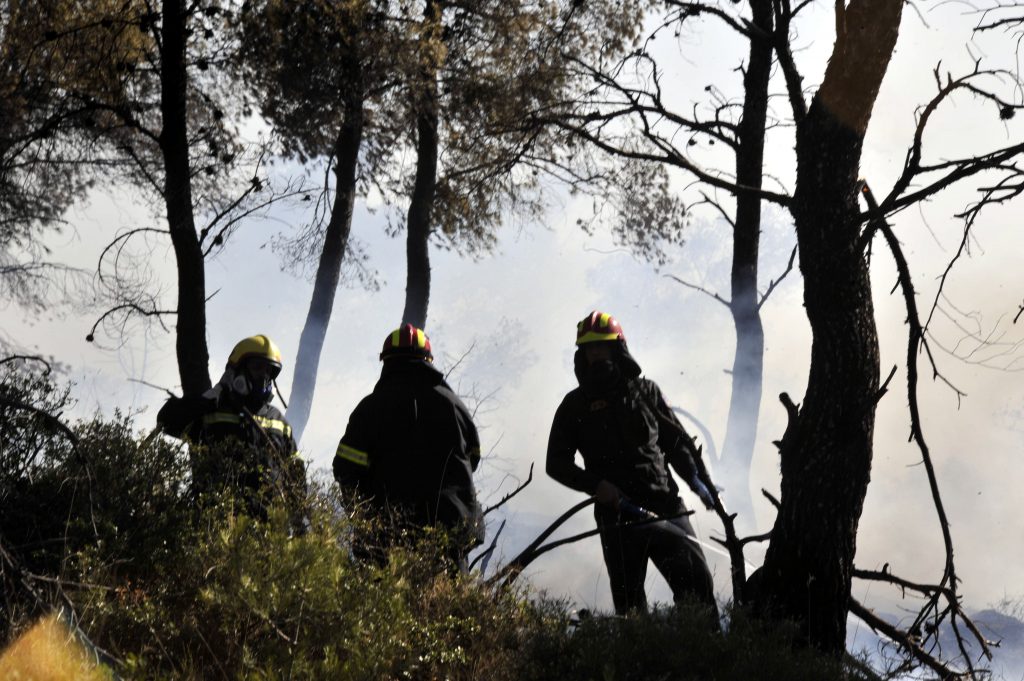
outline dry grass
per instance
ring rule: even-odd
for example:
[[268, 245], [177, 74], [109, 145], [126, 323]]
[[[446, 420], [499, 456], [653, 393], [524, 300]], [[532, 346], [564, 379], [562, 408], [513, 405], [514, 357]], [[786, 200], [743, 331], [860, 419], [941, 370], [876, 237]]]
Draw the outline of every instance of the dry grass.
[[0, 657], [0, 678], [4, 681], [106, 681], [112, 678], [108, 670], [96, 663], [71, 631], [54, 614], [43, 618], [7, 647]]

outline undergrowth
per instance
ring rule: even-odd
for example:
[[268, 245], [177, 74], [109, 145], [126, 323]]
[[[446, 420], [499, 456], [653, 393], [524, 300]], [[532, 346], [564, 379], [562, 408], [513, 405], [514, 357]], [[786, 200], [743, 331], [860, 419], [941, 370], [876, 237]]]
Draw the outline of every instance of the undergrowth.
[[78, 629], [95, 654], [126, 679], [283, 679], [618, 680], [713, 679], [717, 680], [857, 678], [833, 660], [795, 649], [785, 628], [767, 628], [731, 612], [724, 633], [710, 627], [706, 613], [683, 606], [623, 618], [600, 616], [577, 620], [567, 602], [531, 591], [528, 584], [508, 588], [487, 587], [476, 574], [458, 575], [443, 565], [447, 537], [430, 531], [391, 551], [383, 562], [356, 560], [351, 549], [356, 520], [343, 513], [335, 488], [314, 488], [308, 501], [309, 529], [297, 536], [283, 508], [272, 507], [264, 519], [251, 518], [227, 491], [215, 498], [194, 499], [189, 492], [189, 455], [185, 446], [158, 438], [148, 441], [127, 416], [77, 424], [72, 438], [51, 420], [16, 405], [33, 405], [54, 415], [66, 404], [66, 395], [39, 378], [9, 373], [0, 378], [0, 540], [4, 552], [1, 644], [15, 639], [41, 615], [59, 606], [75, 614]]

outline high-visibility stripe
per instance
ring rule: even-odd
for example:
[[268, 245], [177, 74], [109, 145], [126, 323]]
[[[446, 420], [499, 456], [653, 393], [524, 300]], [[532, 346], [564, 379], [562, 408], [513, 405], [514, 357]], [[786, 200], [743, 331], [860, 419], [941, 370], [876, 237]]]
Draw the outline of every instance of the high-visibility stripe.
[[425, 348], [426, 344], [426, 337], [423, 331], [419, 329], [416, 329], [416, 343], [419, 348]]
[[336, 453], [338, 457], [364, 467], [369, 467], [368, 454], [340, 442]]
[[[238, 414], [230, 412], [212, 412], [203, 416], [203, 423], [206, 425], [221, 424], [238, 424], [242, 423], [242, 416]], [[275, 431], [282, 434], [285, 437], [290, 437], [292, 432], [291, 427], [285, 422], [281, 420], [268, 418], [259, 416], [254, 416], [253, 418], [259, 426], [266, 430]]]
[[258, 416], [254, 416], [254, 420], [263, 428], [269, 430], [278, 431], [286, 437], [290, 437], [292, 430], [290, 426], [285, 422], [281, 420], [267, 418]]
[[611, 315], [607, 313], [602, 313], [600, 316], [599, 325], [602, 327], [607, 327], [610, 319]]
[[393, 331], [391, 338], [391, 347], [396, 348], [400, 347], [400, 335], [401, 329], [396, 329], [398, 330]]
[[242, 421], [240, 415], [234, 413], [224, 412], [212, 412], [203, 416], [203, 423], [207, 425], [222, 423], [238, 424]]

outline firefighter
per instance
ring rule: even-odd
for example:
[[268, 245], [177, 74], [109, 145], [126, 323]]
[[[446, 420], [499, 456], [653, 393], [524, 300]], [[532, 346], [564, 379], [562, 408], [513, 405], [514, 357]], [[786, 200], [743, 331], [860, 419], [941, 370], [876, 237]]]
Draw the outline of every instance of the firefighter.
[[[669, 466], [691, 487], [708, 509], [715, 503], [711, 493], [697, 476], [700, 453], [667, 404], [656, 382], [640, 376], [641, 368], [628, 351], [625, 336], [617, 320], [612, 315], [594, 311], [578, 323], [574, 367], [579, 386], [567, 394], [556, 411], [549, 438], [546, 465], [548, 475], [563, 485], [596, 497], [595, 513], [616, 613], [623, 614], [632, 610], [645, 611], [648, 606], [644, 586], [649, 558], [665, 578], [677, 604], [687, 595], [708, 607], [718, 620], [712, 578], [691, 526]], [[576, 451], [582, 455], [583, 467], [576, 465]]]
[[304, 463], [298, 454], [291, 428], [280, 411], [270, 404], [273, 397], [273, 382], [282, 369], [281, 354], [277, 346], [264, 334], [241, 339], [231, 351], [224, 373], [218, 383], [199, 397], [170, 397], [157, 414], [158, 427], [165, 433], [201, 446], [191, 452], [193, 489], [196, 496], [228, 488], [241, 495], [252, 515], [265, 518], [268, 498], [277, 498], [285, 503], [297, 529], [303, 525], [303, 506], [307, 489]]
[[431, 343], [423, 331], [407, 323], [386, 336], [380, 356], [382, 372], [371, 394], [363, 398], [351, 415], [333, 461], [334, 476], [347, 495], [367, 500], [379, 525], [377, 537], [362, 537], [357, 548], [363, 556], [382, 561], [384, 551], [396, 543], [403, 530], [437, 526], [450, 530], [449, 566], [465, 572], [468, 551], [483, 541], [483, 521], [472, 478], [480, 460], [479, 438], [470, 413], [446, 382], [441, 372], [433, 366]]

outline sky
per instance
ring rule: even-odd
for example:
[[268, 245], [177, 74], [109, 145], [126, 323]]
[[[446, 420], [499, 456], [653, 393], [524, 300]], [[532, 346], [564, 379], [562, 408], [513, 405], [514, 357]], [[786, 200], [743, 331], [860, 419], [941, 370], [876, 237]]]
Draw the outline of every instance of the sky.
[[[517, 485], [534, 464], [533, 482], [491, 521], [491, 531], [507, 519], [495, 561], [510, 557], [582, 495], [547, 479], [542, 467], [552, 416], [563, 395], [575, 386], [572, 363], [575, 323], [592, 309], [613, 313], [625, 329], [631, 351], [672, 402], [697, 415], [722, 445], [726, 420], [734, 339], [731, 319], [723, 305], [666, 277], [669, 273], [727, 295], [730, 243], [725, 225], [708, 213], [693, 213], [684, 245], [669, 251], [669, 261], [658, 270], [616, 245], [605, 228], [588, 237], [574, 223], [589, 214], [591, 202], [557, 190], [542, 222], [504, 228], [494, 252], [476, 260], [432, 249], [433, 284], [427, 328], [441, 368], [456, 366], [449, 380], [477, 411], [485, 457], [477, 476], [481, 501], [488, 506]], [[1024, 596], [1023, 517], [1016, 505], [1024, 472], [1024, 394], [1018, 373], [1023, 367], [1024, 322], [1012, 323], [1024, 296], [1018, 205], [1010, 204], [982, 214], [967, 254], [949, 276], [934, 319], [932, 345], [941, 375], [967, 395], [959, 396], [920, 359], [923, 422], [951, 525], [962, 592], [969, 610]], [[890, 570], [913, 581], [935, 582], [943, 571], [942, 539], [919, 452], [909, 441], [905, 363], [907, 327], [892, 260], [878, 240], [871, 263], [883, 372], [898, 368], [876, 416], [874, 466], [858, 537], [857, 567]], [[339, 290], [325, 344], [314, 404], [301, 449], [312, 470], [325, 475], [350, 412], [377, 380], [379, 345], [399, 321], [404, 301], [404, 242], [384, 235], [384, 207], [373, 197], [357, 204], [352, 233], [364, 244], [382, 285], [379, 291], [350, 288]], [[132, 413], [141, 432], [152, 427], [164, 393], [144, 383], [178, 390], [172, 330], [139, 326], [124, 340], [98, 334], [96, 344], [84, 340], [100, 311], [62, 306], [35, 318], [10, 305], [0, 310], [4, 337], [67, 363], [77, 405], [73, 417], [110, 416], [116, 408]], [[285, 272], [271, 241], [308, 218], [290, 207], [244, 225], [208, 265], [210, 372], [215, 381], [235, 341], [262, 332], [274, 338], [286, 358], [280, 384], [286, 396], [312, 284]], [[913, 128], [914, 110], [936, 90], [931, 69], [970, 69], [973, 54], [992, 66], [1015, 68], [1012, 35], [977, 39], [962, 5], [945, 4], [904, 13], [901, 38], [880, 95], [865, 144], [862, 173], [882, 196], [898, 175]], [[759, 530], [770, 529], [774, 512], [757, 490], [778, 491], [778, 458], [772, 443], [785, 429], [785, 414], [776, 396], [786, 391], [799, 403], [805, 390], [811, 338], [801, 303], [801, 279], [796, 271], [786, 278], [763, 309], [766, 342], [764, 390], [752, 480]], [[952, 216], [971, 200], [974, 185], [966, 184], [920, 208], [903, 212], [892, 221], [911, 265], [922, 313], [930, 309], [939, 278], [960, 244], [963, 224]], [[705, 22], [703, 30], [657, 40], [653, 49], [666, 60], [666, 92], [682, 106], [705, 94], [705, 84], [738, 96], [742, 50], [730, 53], [731, 36]], [[55, 259], [93, 271], [99, 252], [115, 231], [153, 222], [152, 213], [121, 187], [103, 187], [67, 216], [74, 229], [49, 240]], [[611, 609], [611, 600], [596, 538], [552, 551], [532, 565], [525, 575], [535, 587], [584, 607]], [[925, 151], [933, 159], [1020, 140], [1020, 123], [999, 121], [992, 106], [963, 99], [938, 114]], [[809, 87], [819, 80], [832, 44], [832, 17], [828, 2], [800, 21], [796, 55]], [[762, 288], [782, 272], [795, 240], [788, 214], [769, 207], [765, 214], [761, 259]], [[148, 261], [154, 286], [173, 307], [173, 253], [168, 243], [152, 242], [137, 252]], [[792, 191], [793, 128], [773, 129], [765, 156], [770, 171]], [[889, 613], [915, 607], [885, 585], [854, 582], [854, 597]], [[730, 597], [727, 560], [708, 552], [721, 600]], [[721, 531], [714, 515], [698, 509], [692, 520], [704, 542]], [[668, 589], [652, 568], [648, 581], [651, 601], [670, 601]], [[719, 151], [702, 143], [689, 150], [702, 163], [720, 162]], [[590, 529], [594, 522], [585, 511], [567, 525], [564, 534]], [[682, 486], [686, 504], [699, 509], [701, 504]], [[674, 175], [674, 186], [685, 192], [688, 179]], [[781, 96], [772, 105], [782, 116], [787, 105]], [[759, 549], [752, 547], [747, 559], [758, 565]]]

